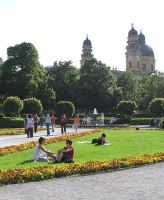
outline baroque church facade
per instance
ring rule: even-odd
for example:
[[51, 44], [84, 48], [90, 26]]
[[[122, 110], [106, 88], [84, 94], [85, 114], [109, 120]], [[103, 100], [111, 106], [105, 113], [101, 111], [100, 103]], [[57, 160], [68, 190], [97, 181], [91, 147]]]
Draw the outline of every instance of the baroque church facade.
[[128, 33], [128, 39], [126, 49], [126, 54], [125, 52], [126, 58], [126, 71], [130, 72], [135, 75], [139, 75], [138, 76], [155, 72], [155, 59], [153, 50], [150, 46], [146, 44], [145, 40], [145, 36], [141, 31], [139, 35], [137, 31], [137, 30], [134, 29], [133, 24], [132, 27], [130, 31]]
[[[132, 24], [132, 27], [128, 33], [128, 39], [126, 49], [126, 54], [125, 52], [126, 58], [126, 71], [130, 72], [135, 75], [139, 76], [155, 72], [155, 60], [154, 53], [152, 48], [146, 44], [144, 35], [141, 31], [139, 35], [138, 33], [134, 28]], [[84, 40], [82, 48], [81, 61], [80, 61], [82, 66], [84, 64], [86, 60], [90, 60], [93, 59], [92, 48], [92, 44], [90, 40], [88, 38], [88, 34], [85, 40]], [[121, 71], [118, 71], [117, 69], [111, 69], [112, 72], [117, 76], [124, 72]]]

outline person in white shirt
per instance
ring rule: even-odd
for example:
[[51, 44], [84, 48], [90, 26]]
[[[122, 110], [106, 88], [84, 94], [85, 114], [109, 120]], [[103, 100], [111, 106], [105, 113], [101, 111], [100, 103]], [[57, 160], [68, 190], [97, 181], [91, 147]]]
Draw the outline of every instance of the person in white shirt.
[[33, 137], [33, 126], [34, 122], [33, 124], [33, 119], [31, 114], [30, 113], [26, 119], [26, 125], [25, 123], [26, 128], [27, 136], [29, 139], [29, 137]]
[[56, 159], [56, 155], [50, 151], [46, 149], [43, 145], [45, 144], [45, 139], [44, 137], [40, 137], [38, 141], [38, 145], [35, 146], [34, 151], [34, 160], [37, 161], [41, 161], [45, 162], [43, 161], [48, 161], [48, 157], [49, 157], [53, 158], [54, 162]]

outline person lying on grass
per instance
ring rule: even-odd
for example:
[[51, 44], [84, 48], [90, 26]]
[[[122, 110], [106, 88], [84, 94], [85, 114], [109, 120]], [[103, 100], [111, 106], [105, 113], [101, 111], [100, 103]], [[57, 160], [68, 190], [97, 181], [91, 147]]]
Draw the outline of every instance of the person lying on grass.
[[93, 144], [96, 143], [94, 144], [104, 145], [105, 143], [109, 143], [108, 142], [106, 139], [106, 134], [102, 133], [101, 137], [92, 139], [92, 144]]
[[38, 141], [38, 145], [35, 146], [34, 151], [34, 160], [37, 161], [41, 161], [45, 162], [43, 161], [48, 161], [48, 157], [50, 157], [54, 159], [55, 161], [56, 159], [56, 155], [50, 151], [47, 150], [44, 146], [45, 142], [45, 138], [44, 137], [40, 137]]
[[70, 140], [66, 140], [66, 145], [63, 149], [59, 149], [57, 153], [57, 157], [55, 162], [57, 163], [62, 162], [67, 162], [69, 163], [74, 162], [73, 159], [74, 152], [74, 148], [72, 146], [72, 141]]

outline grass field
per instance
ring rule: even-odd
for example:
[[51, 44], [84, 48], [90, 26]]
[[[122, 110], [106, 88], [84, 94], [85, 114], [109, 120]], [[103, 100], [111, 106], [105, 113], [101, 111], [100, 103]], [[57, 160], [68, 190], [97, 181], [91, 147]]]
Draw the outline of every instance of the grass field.
[[[142, 155], [148, 153], [164, 152], [164, 131], [154, 130], [138, 130], [140, 131], [132, 130], [109, 130], [105, 131], [107, 138], [110, 143], [110, 146], [98, 146], [94, 144], [80, 144], [77, 142], [84, 141], [90, 141], [94, 138], [99, 137], [100, 133], [98, 134], [90, 135], [74, 139], [73, 144], [75, 150], [75, 154], [74, 158], [75, 162], [83, 162], [91, 160], [108, 160], [135, 155]], [[21, 152], [15, 153], [0, 157], [0, 169], [15, 168], [26, 168], [47, 165], [45, 166], [55, 165], [59, 166], [61, 164], [55, 164], [51, 162], [35, 162], [31, 159], [33, 159], [33, 149], [32, 149]], [[57, 143], [46, 145], [46, 148], [52, 150], [50, 151], [56, 152], [60, 148], [64, 147], [64, 142]]]

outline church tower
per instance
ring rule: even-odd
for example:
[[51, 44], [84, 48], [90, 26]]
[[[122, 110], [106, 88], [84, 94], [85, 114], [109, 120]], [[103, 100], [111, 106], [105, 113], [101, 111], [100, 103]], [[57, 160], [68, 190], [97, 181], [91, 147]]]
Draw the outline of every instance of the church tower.
[[155, 61], [153, 49], [145, 43], [145, 36], [140, 31], [140, 35], [134, 28], [132, 23], [132, 27], [131, 29], [128, 33], [128, 39], [126, 49], [127, 50], [125, 54], [126, 54], [126, 71], [132, 72], [135, 75], [142, 75], [154, 72], [155, 70]]
[[83, 43], [82, 50], [83, 53], [81, 55], [81, 65], [83, 65], [84, 64], [86, 60], [91, 60], [93, 57], [92, 50], [92, 46], [91, 42], [88, 38], [88, 34], [87, 36]]

